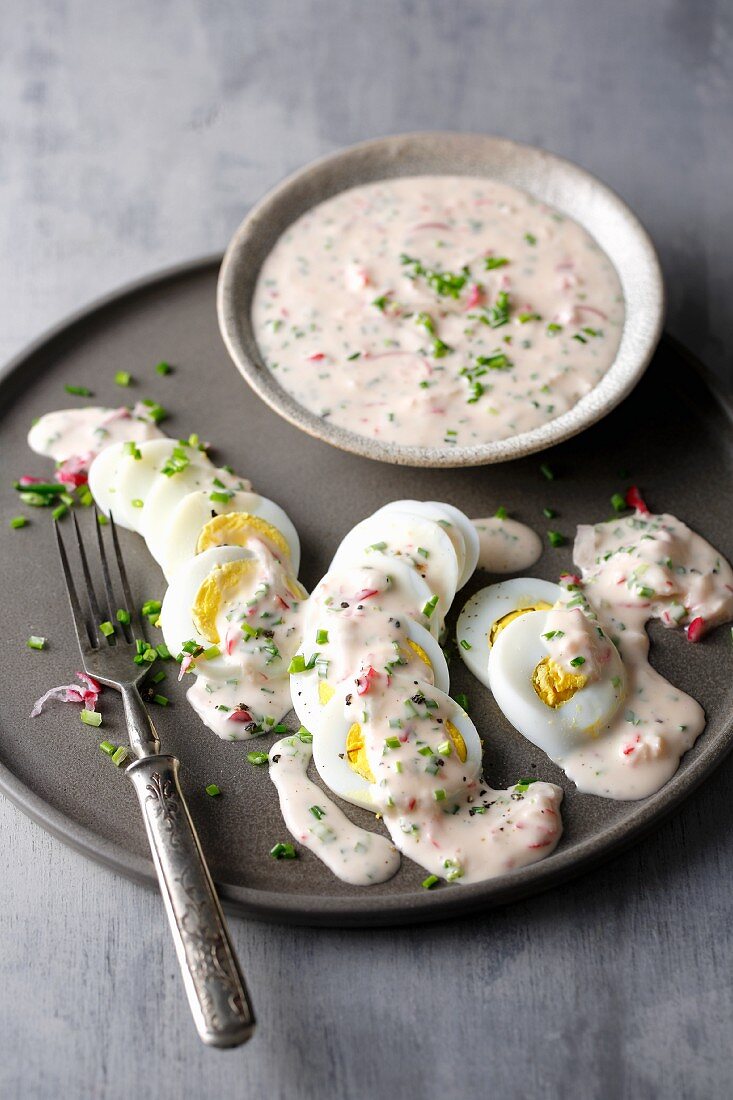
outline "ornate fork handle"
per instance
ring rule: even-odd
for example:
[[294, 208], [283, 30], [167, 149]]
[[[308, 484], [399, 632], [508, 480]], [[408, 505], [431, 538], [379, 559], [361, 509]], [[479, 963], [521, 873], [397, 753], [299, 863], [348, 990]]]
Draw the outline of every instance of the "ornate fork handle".
[[174, 756], [156, 754], [138, 759], [126, 770], [136, 790], [190, 1005], [200, 1037], [206, 1044], [217, 1047], [232, 1047], [247, 1041], [254, 1030], [255, 1019], [235, 953], [230, 941], [219, 901], [178, 781], [179, 762]]

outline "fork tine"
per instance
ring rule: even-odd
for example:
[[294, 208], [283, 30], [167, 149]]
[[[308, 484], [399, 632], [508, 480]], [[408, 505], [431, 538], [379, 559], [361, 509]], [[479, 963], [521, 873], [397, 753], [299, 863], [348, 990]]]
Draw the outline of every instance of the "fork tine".
[[94, 587], [91, 576], [78, 522], [76, 516], [72, 511], [72, 517], [78, 550], [81, 562], [93, 627], [95, 633], [102, 619]]
[[54, 521], [54, 525], [60, 557], [75, 629], [80, 649], [83, 654], [91, 648], [97, 648], [96, 633], [91, 631], [88, 624], [83, 615], [70, 568], [58, 521]]
[[[108, 621], [114, 625], [116, 620], [114, 611], [115, 601], [103, 538], [101, 526], [99, 523], [97, 510], [95, 505], [96, 533], [102, 569], [108, 615]], [[108, 640], [111, 644], [117, 637], [117, 633], [115, 629], [115, 633], [109, 636]]]
[[139, 638], [144, 640], [144, 630], [133, 599], [119, 542], [117, 530], [111, 511], [109, 521], [111, 529], [113, 545], [126, 608], [130, 615], [130, 630], [132, 642], [136, 642]]

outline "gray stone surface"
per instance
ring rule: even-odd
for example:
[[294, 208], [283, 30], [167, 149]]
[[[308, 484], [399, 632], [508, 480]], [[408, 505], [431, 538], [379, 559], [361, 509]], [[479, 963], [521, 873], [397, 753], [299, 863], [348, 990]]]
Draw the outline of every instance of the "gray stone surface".
[[[660, 248], [670, 291], [669, 326], [721, 375], [730, 372], [731, 139], [733, 102], [733, 10], [727, 0], [624, 0], [603, 4], [586, 0], [417, 2], [286, 0], [213, 2], [5, 0], [0, 15], [0, 299], [3, 305], [0, 350], [4, 359], [65, 312], [138, 273], [223, 246], [247, 205], [283, 174], [314, 156], [363, 137], [413, 128], [479, 129], [538, 143], [580, 161], [616, 188], [644, 220]], [[294, 930], [235, 921], [232, 929], [259, 1008], [260, 1032], [245, 1050], [221, 1054], [200, 1049], [190, 1025], [157, 897], [82, 860], [0, 802], [0, 1094], [7, 1098], [258, 1097], [348, 1100], [392, 1095], [425, 1100], [439, 1096], [726, 1097], [731, 1094], [731, 872], [733, 857], [728, 790], [731, 761], [666, 826], [630, 853], [581, 881], [531, 901], [450, 926], [358, 933]]]

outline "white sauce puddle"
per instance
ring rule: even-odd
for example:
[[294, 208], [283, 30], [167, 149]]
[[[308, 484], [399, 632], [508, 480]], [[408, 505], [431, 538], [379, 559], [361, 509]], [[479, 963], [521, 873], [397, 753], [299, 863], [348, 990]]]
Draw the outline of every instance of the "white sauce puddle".
[[270, 750], [270, 776], [277, 789], [284, 822], [293, 837], [316, 855], [341, 880], [355, 885], [366, 886], [386, 881], [396, 873], [400, 864], [399, 853], [387, 838], [355, 826], [339, 808], [306, 774], [312, 751], [310, 744], [303, 743], [297, 735], [279, 740]]
[[165, 434], [145, 415], [144, 405], [131, 410], [123, 406], [116, 409], [103, 407], [88, 407], [55, 411], [44, 415], [31, 428], [28, 435], [29, 446], [35, 453], [46, 456], [57, 462], [63, 462], [72, 458], [85, 457], [88, 465], [97, 454], [112, 443], [121, 442], [141, 442], [155, 438], [163, 438]]
[[518, 572], [527, 569], [538, 560], [542, 552], [542, 542], [537, 533], [527, 526], [511, 518], [502, 519], [495, 516], [484, 519], [475, 519], [471, 521], [479, 534], [479, 556], [477, 568], [495, 574]]

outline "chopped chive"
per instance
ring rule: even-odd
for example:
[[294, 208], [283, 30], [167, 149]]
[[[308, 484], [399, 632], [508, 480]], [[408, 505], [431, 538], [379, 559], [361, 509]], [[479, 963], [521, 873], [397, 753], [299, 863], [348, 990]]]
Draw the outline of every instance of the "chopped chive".
[[152, 701], [158, 705], [166, 707], [168, 706], [170, 701], [166, 696], [159, 694], [154, 694]]
[[422, 888], [429, 890], [433, 888], [439, 881], [438, 876], [431, 874], [423, 880], [421, 884]]
[[141, 609], [143, 615], [147, 617], [152, 614], [156, 614], [160, 612], [162, 607], [162, 602], [154, 599], [149, 599], [144, 602]]
[[550, 481], [554, 480], [554, 473], [548, 464], [544, 463], [540, 465], [540, 471], [545, 478]]
[[35, 491], [24, 491], [19, 493], [19, 499], [24, 504], [35, 507], [45, 507], [53, 503], [52, 497], [41, 492]]
[[135, 498], [131, 500], [131, 506], [137, 509], [142, 508], [144, 504], [143, 500], [139, 498]]
[[323, 629], [319, 629], [316, 634], [316, 644], [321, 645], [327, 644], [329, 639], [328, 630]]
[[165, 643], [159, 643], [155, 648], [158, 655], [161, 659], [170, 659], [171, 655], [169, 650]]
[[212, 783], [205, 786], [205, 792], [211, 797], [216, 797], [220, 795], [221, 791], [217, 784]]
[[80, 717], [82, 723], [95, 727], [99, 727], [102, 723], [102, 717], [101, 713], [91, 710], [81, 710]]
[[460, 646], [466, 651], [472, 650], [472, 645], [465, 639], [460, 639]]
[[129, 755], [129, 750], [124, 746], [119, 746], [111, 757], [113, 763], [118, 767], [125, 763]]
[[129, 624], [131, 620], [130, 613], [125, 609], [121, 608], [117, 610], [116, 615], [117, 621], [123, 624]]
[[71, 395], [85, 397], [92, 397], [92, 391], [86, 387], [68, 384], [64, 386], [65, 391]]
[[210, 502], [227, 504], [232, 498], [234, 492], [227, 490], [222, 491], [214, 491], [209, 494]]
[[644, 599], [651, 599], [654, 597], [655, 593], [653, 589], [649, 587], [645, 586], [640, 586], [638, 589], [638, 594]]
[[109, 621], [105, 621], [99, 624], [99, 630], [105, 637], [109, 637], [113, 635], [115, 631], [114, 625]]
[[485, 270], [492, 270], [497, 269], [508, 264], [509, 260], [504, 257], [490, 257], [485, 257]]
[[268, 754], [261, 751], [252, 751], [247, 754], [246, 758], [249, 763], [254, 766], [261, 766], [268, 762]]
[[108, 519], [103, 513], [99, 512], [97, 516], [97, 519], [99, 526], [104, 526], [108, 524]]
[[52, 516], [53, 520], [57, 521], [61, 519], [68, 514], [69, 509], [66, 504], [62, 503], [56, 507], [52, 511]]
[[452, 752], [452, 743], [450, 740], [446, 740], [438, 745], [437, 750], [438, 755], [445, 757], [451, 756]]
[[433, 595], [425, 604], [423, 607], [422, 612], [427, 618], [431, 617], [438, 603], [438, 595]]
[[129, 372], [123, 371], [117, 371], [114, 377], [114, 380], [117, 385], [124, 387], [129, 387], [132, 381], [132, 377]]
[[556, 510], [550, 507], [544, 507], [543, 510], [543, 515], [549, 519], [556, 518], [557, 514]]
[[542, 318], [540, 314], [533, 312], [522, 312], [518, 314], [518, 319], [521, 324], [525, 324], [534, 321], [542, 321]]
[[312, 743], [313, 739], [313, 735], [304, 726], [300, 726], [299, 730], [297, 731], [297, 735], [301, 742], [307, 744]]
[[297, 858], [297, 854], [294, 847], [291, 843], [285, 843], [279, 842], [270, 850], [270, 855], [277, 860], [284, 859], [289, 859], [291, 860]]
[[273, 728], [273, 732], [280, 734], [287, 733], [287, 725], [283, 723], [277, 723]]
[[324, 810], [320, 807], [316, 805], [312, 805], [309, 809], [310, 814], [320, 821], [326, 814]]
[[524, 239], [528, 244], [533, 246], [537, 244], [537, 239], [535, 235], [527, 231], [524, 235]]
[[418, 547], [418, 554], [427, 560], [429, 557], [429, 551], [422, 547]]
[[557, 531], [551, 530], [547, 532], [548, 539], [552, 547], [557, 548], [561, 547], [566, 544], [566, 539], [564, 535]]
[[433, 792], [433, 797], [435, 801], [443, 801], [446, 797], [446, 793], [444, 789], [437, 788]]
[[288, 668], [288, 673], [292, 675], [298, 674], [304, 672], [306, 669], [306, 662], [305, 657], [301, 654], [296, 654], [292, 658]]
[[166, 677], [166, 674], [162, 669], [153, 676], [151, 676], [151, 681], [153, 684], [157, 684], [163, 681]]
[[617, 492], [612, 495], [611, 502], [613, 508], [615, 512], [619, 513], [623, 511], [627, 508], [625, 497], [621, 494]]
[[155, 369], [156, 373], [164, 376], [170, 374], [173, 369], [171, 365], [166, 361], [161, 361], [156, 365]]
[[211, 660], [221, 655], [220, 649], [217, 645], [213, 645], [203, 651], [202, 657], [207, 660]]
[[495, 511], [495, 518], [502, 520], [506, 519], [508, 514], [506, 508], [501, 506]]
[[10, 521], [10, 527], [13, 529], [19, 529], [25, 527], [29, 523], [28, 519], [24, 516], [15, 516]]
[[468, 712], [469, 706], [469, 701], [467, 695], [464, 693], [458, 693], [455, 697], [456, 702], [464, 711]]
[[386, 738], [384, 743], [386, 747], [392, 749], [396, 749], [400, 748], [401, 744], [399, 737], [393, 735]]
[[110, 757], [115, 753], [117, 748], [114, 744], [109, 741], [103, 741], [99, 746], [100, 750]]
[[158, 403], [151, 399], [143, 399], [142, 403], [146, 408], [148, 416], [157, 424], [168, 417], [168, 412]]
[[131, 457], [137, 461], [141, 460], [142, 454], [136, 443], [132, 441], [124, 442], [123, 449], [123, 455]]
[[30, 636], [27, 641], [27, 646], [32, 649], [37, 650], [44, 650], [46, 643], [46, 638], [41, 636]]
[[582, 656], [577, 656], [570, 661], [570, 665], [573, 667], [580, 667], [585, 664], [586, 659]]
[[546, 330], [548, 335], [554, 335], [563, 331], [563, 326], [559, 324], [555, 323], [549, 323]]

